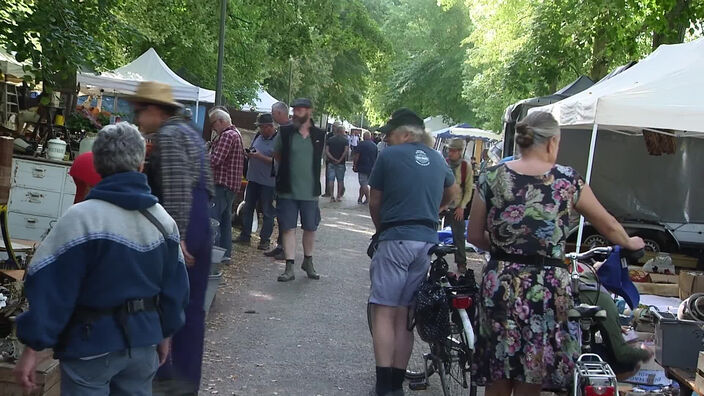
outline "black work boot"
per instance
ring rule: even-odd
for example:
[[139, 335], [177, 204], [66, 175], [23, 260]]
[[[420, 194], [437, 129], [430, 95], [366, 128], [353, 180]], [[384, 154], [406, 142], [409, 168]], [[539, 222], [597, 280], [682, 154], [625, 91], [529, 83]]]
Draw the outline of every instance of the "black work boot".
[[301, 267], [307, 274], [308, 278], [316, 280], [320, 279], [320, 277], [315, 270], [313, 265], [312, 256], [305, 256]]
[[295, 279], [294, 270], [294, 260], [287, 260], [286, 263], [286, 267], [284, 273], [283, 273], [276, 279], [280, 282], [286, 282], [291, 281]]

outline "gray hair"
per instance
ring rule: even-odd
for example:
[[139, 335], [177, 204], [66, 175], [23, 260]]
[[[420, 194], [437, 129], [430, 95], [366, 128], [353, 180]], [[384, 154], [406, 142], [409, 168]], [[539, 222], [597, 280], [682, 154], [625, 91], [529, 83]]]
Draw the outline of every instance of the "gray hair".
[[288, 114], [289, 108], [289, 107], [286, 103], [279, 101], [272, 105], [272, 110], [271, 108], [272, 113], [275, 112], [283, 112], [287, 114]]
[[367, 131], [364, 131], [362, 136], [363, 140], [367, 140], [371, 139], [371, 132]]
[[113, 125], [107, 125], [100, 130], [93, 144], [92, 149], [94, 157], [94, 165], [95, 169], [103, 178], [117, 173], [133, 171], [138, 171], [144, 161], [146, 149], [145, 141], [141, 134], [136, 127], [128, 122], [120, 122]]
[[543, 111], [536, 111], [527, 115], [527, 116], [515, 125], [516, 132], [515, 139], [516, 143], [521, 149], [525, 149], [537, 145], [545, 144], [551, 137], [560, 136], [560, 130], [559, 125], [551, 113]]
[[405, 132], [411, 134], [411, 140], [415, 142], [421, 142], [427, 146], [432, 148], [434, 144], [434, 138], [423, 128], [419, 126], [413, 125], [401, 125], [392, 131], [396, 133], [401, 132]]
[[209, 116], [211, 123], [216, 121], [218, 120], [222, 120], [228, 123], [228, 124], [232, 124], [232, 122], [230, 114], [226, 111], [220, 108], [216, 108], [209, 113]]

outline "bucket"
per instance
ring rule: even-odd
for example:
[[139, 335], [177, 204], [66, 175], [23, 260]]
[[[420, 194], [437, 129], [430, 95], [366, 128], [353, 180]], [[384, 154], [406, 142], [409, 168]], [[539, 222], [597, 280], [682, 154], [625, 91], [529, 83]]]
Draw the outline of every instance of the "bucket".
[[63, 160], [66, 152], [66, 142], [58, 138], [48, 140], [47, 151], [47, 155], [49, 159], [56, 160]]
[[211, 306], [214, 299], [222, 277], [222, 272], [213, 275], [209, 275], [207, 288], [206, 290], [204, 302], [204, 309], [207, 314]]
[[79, 147], [79, 155], [84, 153], [89, 152], [92, 150], [92, 146], [94, 142], [97, 138], [97, 134], [93, 133], [87, 133], [83, 139], [81, 139]]

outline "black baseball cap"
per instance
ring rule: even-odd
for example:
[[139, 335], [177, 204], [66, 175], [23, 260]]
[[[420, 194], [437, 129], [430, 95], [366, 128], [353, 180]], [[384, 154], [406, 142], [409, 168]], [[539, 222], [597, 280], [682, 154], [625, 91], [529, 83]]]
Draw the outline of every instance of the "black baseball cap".
[[298, 98], [293, 101], [293, 102], [291, 106], [293, 108], [298, 107], [309, 108], [313, 108], [313, 105], [310, 99], [306, 98]]
[[255, 125], [261, 125], [274, 124], [273, 116], [269, 113], [259, 113], [256, 120]]
[[413, 126], [417, 126], [423, 128], [425, 127], [424, 121], [415, 113], [411, 110], [407, 108], [400, 108], [394, 112], [391, 117], [386, 124], [379, 128], [378, 131], [383, 134], [386, 134], [392, 131], [401, 126], [408, 125]]

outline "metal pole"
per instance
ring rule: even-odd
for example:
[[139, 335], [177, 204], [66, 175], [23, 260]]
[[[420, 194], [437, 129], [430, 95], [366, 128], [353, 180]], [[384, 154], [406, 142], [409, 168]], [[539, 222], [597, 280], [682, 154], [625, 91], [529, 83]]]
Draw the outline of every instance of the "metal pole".
[[225, 30], [226, 10], [227, 4], [227, 0], [221, 0], [221, 7], [219, 39], [218, 61], [217, 68], [217, 77], [216, 90], [215, 105], [221, 105], [222, 103], [223, 68], [224, 60], [224, 50]]
[[[598, 124], [594, 124], [592, 131], [588, 161], [587, 167], [586, 178], [586, 184], [589, 184], [591, 179], [595, 148], [597, 138], [598, 130]], [[585, 220], [584, 216], [580, 216], [580, 220], [578, 234], [577, 238], [576, 251], [580, 252], [583, 234]]]

